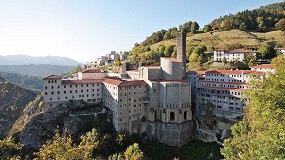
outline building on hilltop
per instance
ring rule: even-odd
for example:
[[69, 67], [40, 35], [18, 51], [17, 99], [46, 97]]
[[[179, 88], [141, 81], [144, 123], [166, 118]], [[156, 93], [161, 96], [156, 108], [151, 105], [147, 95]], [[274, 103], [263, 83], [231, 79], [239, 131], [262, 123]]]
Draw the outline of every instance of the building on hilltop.
[[87, 64], [87, 68], [97, 68], [98, 66], [102, 66], [110, 64], [113, 64], [114, 63], [116, 59], [120, 59], [122, 61], [126, 59], [126, 56], [121, 53], [121, 54], [115, 52], [117, 51], [111, 51], [111, 52], [105, 55], [106, 56], [101, 56], [94, 59], [96, 60], [89, 62], [91, 63]]
[[275, 69], [273, 65], [271, 64], [259, 64], [261, 65], [252, 66], [251, 69], [252, 70], [266, 72], [275, 72]]
[[256, 51], [240, 49], [236, 49], [229, 51], [224, 50], [226, 49], [218, 49], [214, 50], [214, 64], [217, 65], [222, 64], [222, 63], [225, 58], [226, 62], [233, 62], [237, 60], [238, 61], [242, 62], [244, 59], [244, 58], [247, 54], [251, 54], [255, 56], [256, 56]]
[[178, 47], [177, 58], [161, 58], [161, 62], [160, 66], [146, 66], [142, 62], [139, 68], [131, 70], [127, 62], [122, 64], [122, 73], [116, 77], [122, 78], [112, 78], [109, 74], [97, 69], [89, 69], [79, 73], [77, 79], [63, 79], [59, 76], [53, 75], [43, 78], [44, 82], [44, 110], [57, 105], [71, 99], [76, 100], [82, 100], [88, 103], [101, 103], [112, 111], [113, 115], [113, 123], [117, 131], [126, 130], [132, 133], [141, 133], [146, 132], [150, 137], [158, 140], [164, 143], [175, 146], [184, 144], [188, 142], [192, 139], [193, 129], [191, 102], [191, 83], [186, 78], [186, 55], [185, 51], [186, 43], [186, 37], [184, 33], [177, 33], [177, 45]]

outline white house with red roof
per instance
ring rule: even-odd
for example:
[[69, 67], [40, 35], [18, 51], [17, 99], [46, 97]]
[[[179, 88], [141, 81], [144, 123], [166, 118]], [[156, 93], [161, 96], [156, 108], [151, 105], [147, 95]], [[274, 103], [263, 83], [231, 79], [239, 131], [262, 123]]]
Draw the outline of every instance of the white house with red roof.
[[248, 54], [252, 54], [252, 55], [256, 56], [256, 51], [241, 49], [236, 49], [229, 51], [224, 50], [226, 49], [218, 49], [214, 50], [214, 62], [218, 62], [219, 63], [223, 62], [224, 57], [225, 58], [227, 62], [231, 62], [232, 60], [232, 62], [236, 60], [241, 61], [243, 61], [245, 56]]
[[271, 64], [259, 64], [261, 65], [252, 66], [251, 69], [252, 70], [266, 72], [275, 72], [275, 69], [273, 65]]

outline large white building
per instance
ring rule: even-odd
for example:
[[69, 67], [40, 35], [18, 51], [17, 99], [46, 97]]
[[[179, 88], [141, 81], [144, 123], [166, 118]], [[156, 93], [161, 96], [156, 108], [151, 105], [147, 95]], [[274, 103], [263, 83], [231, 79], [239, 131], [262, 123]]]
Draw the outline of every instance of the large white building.
[[206, 103], [210, 103], [214, 106], [214, 110], [213, 114], [220, 116], [231, 116], [244, 114], [243, 107], [246, 103], [242, 101], [243, 93], [242, 91], [246, 89], [246, 84], [251, 80], [253, 75], [261, 76], [264, 75], [264, 72], [252, 70], [210, 70], [203, 73], [199, 71], [193, 71], [189, 72], [189, 79], [195, 86], [194, 91], [196, 94], [195, 102], [196, 104], [196, 110], [201, 113], [201, 106]]
[[104, 72], [95, 69], [91, 70], [87, 70], [79, 73], [78, 79], [62, 79], [62, 77], [54, 75], [48, 76], [44, 78], [44, 109], [46, 110], [71, 99], [76, 100], [82, 100], [88, 103], [96, 103], [100, 102], [111, 110], [113, 114], [113, 123], [117, 131], [126, 130], [132, 133], [141, 133], [146, 132], [151, 137], [157, 139], [161, 142], [171, 145], [181, 145], [187, 143], [192, 139], [193, 127], [191, 103], [191, 83], [186, 78], [185, 68], [186, 64], [186, 55], [185, 51], [186, 45], [186, 35], [183, 33], [178, 33], [177, 36], [177, 58], [161, 58], [161, 62], [160, 66], [142, 66], [135, 70], [130, 70], [126, 69], [127, 65], [123, 65], [122, 73], [120, 77], [126, 77], [125, 79], [113, 78]]
[[236, 49], [229, 51], [227, 51], [223, 49], [218, 49], [214, 50], [214, 62], [218, 62], [219, 63], [223, 62], [223, 58], [224, 59], [228, 62], [235, 62], [233, 61], [237, 60], [242, 62], [244, 59], [244, 58], [247, 54], [251, 54], [255, 56], [256, 56], [256, 52], [255, 51], [240, 49]]

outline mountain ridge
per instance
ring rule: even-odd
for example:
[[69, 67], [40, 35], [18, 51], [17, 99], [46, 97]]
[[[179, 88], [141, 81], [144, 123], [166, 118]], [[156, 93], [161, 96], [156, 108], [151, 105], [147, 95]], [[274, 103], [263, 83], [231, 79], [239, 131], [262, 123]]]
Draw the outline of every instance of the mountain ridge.
[[20, 54], [18, 55], [5, 55], [7, 56], [0, 55], [0, 64], [3, 65], [21, 65], [40, 64], [47, 64], [63, 66], [76, 66], [81, 64], [81, 63], [77, 61], [67, 57], [55, 56], [32, 56]]

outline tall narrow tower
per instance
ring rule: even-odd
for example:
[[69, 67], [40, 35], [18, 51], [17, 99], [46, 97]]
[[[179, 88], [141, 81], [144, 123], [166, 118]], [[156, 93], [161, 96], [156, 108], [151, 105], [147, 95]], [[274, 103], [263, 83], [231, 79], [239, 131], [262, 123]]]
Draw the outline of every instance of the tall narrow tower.
[[183, 62], [182, 75], [183, 78], [186, 78], [186, 36], [185, 32], [177, 32], [177, 59], [182, 61]]

